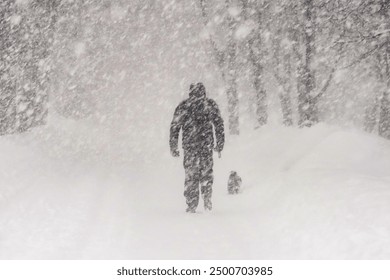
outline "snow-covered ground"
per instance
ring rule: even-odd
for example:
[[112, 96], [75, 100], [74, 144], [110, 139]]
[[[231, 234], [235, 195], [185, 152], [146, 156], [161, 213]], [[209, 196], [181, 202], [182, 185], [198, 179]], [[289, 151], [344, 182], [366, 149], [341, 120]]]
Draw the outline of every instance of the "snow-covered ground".
[[[238, 138], [228, 137], [222, 158], [215, 157], [214, 211], [206, 214], [200, 206], [196, 214], [185, 214], [182, 159], [170, 158], [166, 133], [137, 145], [138, 138], [125, 140], [127, 135], [115, 135], [116, 142], [99, 129], [92, 130], [75, 123], [68, 122], [56, 127], [50, 125], [22, 135], [0, 137], [0, 259], [390, 259], [390, 142], [361, 132], [321, 124], [309, 129], [286, 128], [277, 126], [270, 126], [244, 133]], [[244, 192], [235, 196], [229, 196], [226, 189], [229, 170], [237, 170], [243, 179]], [[146, 147], [152, 142], [156, 144], [154, 149]]]

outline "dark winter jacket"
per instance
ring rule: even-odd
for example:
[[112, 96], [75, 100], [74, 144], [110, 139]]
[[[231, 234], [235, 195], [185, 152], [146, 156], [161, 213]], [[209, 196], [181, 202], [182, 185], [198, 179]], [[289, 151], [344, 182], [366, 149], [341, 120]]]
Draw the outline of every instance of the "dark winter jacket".
[[222, 151], [224, 144], [224, 124], [220, 114], [219, 108], [214, 100], [207, 98], [204, 86], [200, 83], [195, 86], [191, 85], [189, 98], [180, 103], [176, 109], [173, 118], [170, 129], [170, 147], [171, 151], [176, 151], [178, 147], [178, 139], [180, 130], [182, 129], [182, 146], [185, 151], [197, 151], [205, 149], [213, 150], [214, 145], [213, 126], [215, 130], [216, 140], [216, 151]]

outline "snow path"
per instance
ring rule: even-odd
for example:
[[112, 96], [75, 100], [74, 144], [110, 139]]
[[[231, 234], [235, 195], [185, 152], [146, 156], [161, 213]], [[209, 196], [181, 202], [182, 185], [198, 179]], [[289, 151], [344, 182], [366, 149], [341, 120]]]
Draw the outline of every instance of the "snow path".
[[[184, 212], [182, 159], [173, 159], [163, 150], [154, 163], [136, 171], [135, 166], [75, 163], [71, 161], [55, 162], [52, 158], [36, 157], [36, 152], [23, 146], [13, 144], [8, 140], [1, 142], [1, 152], [6, 155], [0, 162], [3, 182], [0, 199], [0, 259], [7, 259], [375, 259], [390, 259], [390, 172], [390, 145], [387, 141], [357, 132], [344, 132], [336, 128], [321, 126], [309, 130], [266, 128], [252, 135], [229, 140], [222, 159], [215, 158], [214, 210], [210, 213], [204, 213], [201, 200], [197, 213], [192, 215]], [[243, 178], [244, 191], [240, 195], [230, 196], [225, 193], [228, 174], [231, 169], [236, 169]]]

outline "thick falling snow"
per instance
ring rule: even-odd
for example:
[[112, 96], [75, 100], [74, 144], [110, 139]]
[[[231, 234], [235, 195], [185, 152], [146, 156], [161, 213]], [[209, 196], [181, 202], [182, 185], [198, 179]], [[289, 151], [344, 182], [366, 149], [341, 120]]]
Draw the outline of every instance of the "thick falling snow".
[[[2, 0], [0, 7], [0, 259], [390, 259], [390, 141], [390, 1], [248, 0], [165, 0], [159, 1], [129, 0]], [[198, 167], [209, 170], [213, 162], [213, 183], [210, 189], [211, 173], [207, 173], [206, 187], [195, 209], [197, 183], [193, 183]], [[233, 170], [242, 179], [239, 193], [228, 194], [228, 182], [239, 182], [238, 177], [229, 180]], [[191, 101], [192, 88], [203, 83], [202, 98]], [[183, 195], [189, 177], [191, 182], [190, 204]], [[203, 202], [204, 197], [211, 199], [212, 205]]]

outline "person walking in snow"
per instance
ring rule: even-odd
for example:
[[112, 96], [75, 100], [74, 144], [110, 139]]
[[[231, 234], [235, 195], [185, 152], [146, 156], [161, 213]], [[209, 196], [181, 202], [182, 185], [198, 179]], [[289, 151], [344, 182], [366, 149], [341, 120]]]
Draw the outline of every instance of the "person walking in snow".
[[[203, 83], [197, 83], [190, 86], [189, 98], [181, 102], [175, 110], [172, 122], [170, 128], [170, 148], [172, 156], [179, 157], [178, 143], [179, 133], [182, 129], [182, 145], [184, 152], [185, 186], [184, 197], [185, 195], [187, 206], [186, 212], [194, 213], [198, 205], [200, 192], [203, 198], [205, 210], [212, 210], [212, 205], [211, 198], [212, 194], [213, 174], [213, 149], [219, 153], [223, 150], [225, 138], [224, 133], [224, 123], [217, 105], [215, 101], [206, 97], [206, 91]], [[216, 144], [214, 148], [214, 141], [213, 128], [216, 136]]]

